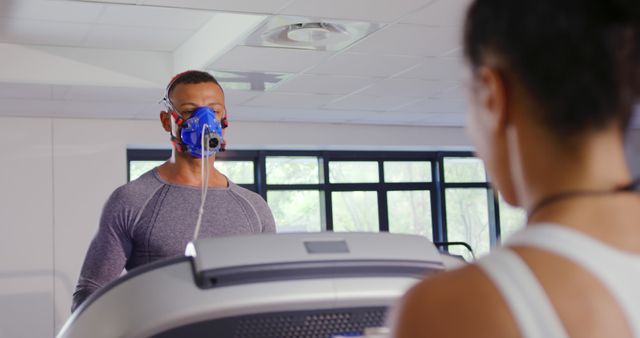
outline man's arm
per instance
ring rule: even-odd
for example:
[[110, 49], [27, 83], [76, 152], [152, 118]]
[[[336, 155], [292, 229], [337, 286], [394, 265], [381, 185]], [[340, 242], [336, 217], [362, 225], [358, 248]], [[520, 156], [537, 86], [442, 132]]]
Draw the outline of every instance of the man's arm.
[[98, 231], [91, 243], [87, 252], [73, 297], [72, 312], [94, 292], [101, 287], [120, 276], [131, 253], [132, 247], [132, 239], [129, 231], [132, 213], [123, 195], [122, 188], [118, 188], [110, 197], [103, 209]]

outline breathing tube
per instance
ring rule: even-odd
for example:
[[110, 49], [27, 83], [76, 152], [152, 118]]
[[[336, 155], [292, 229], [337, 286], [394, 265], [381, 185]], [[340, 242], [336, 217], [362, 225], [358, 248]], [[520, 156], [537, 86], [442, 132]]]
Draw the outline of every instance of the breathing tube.
[[210, 169], [209, 165], [210, 149], [211, 142], [213, 139], [211, 138], [212, 132], [207, 132], [209, 128], [208, 124], [203, 124], [202, 128], [201, 137], [201, 149], [203, 150], [201, 153], [201, 201], [200, 206], [198, 212], [198, 216], [194, 232], [193, 238], [194, 242], [198, 237], [201, 225], [203, 213], [204, 213], [204, 207], [208, 190], [209, 173]]

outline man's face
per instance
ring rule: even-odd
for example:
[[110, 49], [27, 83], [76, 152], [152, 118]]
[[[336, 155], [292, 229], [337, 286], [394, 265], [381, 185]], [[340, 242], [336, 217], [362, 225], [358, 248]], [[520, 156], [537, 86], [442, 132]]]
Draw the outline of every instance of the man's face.
[[[196, 84], [178, 84], [172, 91], [169, 97], [173, 106], [184, 119], [188, 119], [196, 108], [207, 106], [214, 110], [216, 115], [216, 119], [220, 121], [226, 112], [224, 98], [224, 94], [221, 87], [212, 82], [205, 82]], [[169, 112], [161, 112], [161, 119], [163, 126], [166, 131], [171, 131], [171, 122]]]

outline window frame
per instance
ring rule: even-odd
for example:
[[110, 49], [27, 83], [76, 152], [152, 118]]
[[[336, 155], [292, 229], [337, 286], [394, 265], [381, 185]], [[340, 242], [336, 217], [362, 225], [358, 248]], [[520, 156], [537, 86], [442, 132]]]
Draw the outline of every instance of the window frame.
[[[298, 190], [319, 190], [321, 198], [321, 231], [333, 231], [332, 192], [351, 191], [373, 191], [377, 192], [379, 228], [380, 232], [389, 232], [389, 222], [387, 192], [394, 191], [428, 191], [430, 196], [431, 218], [433, 241], [437, 243], [447, 243], [446, 188], [486, 188], [489, 220], [490, 247], [494, 247], [500, 243], [500, 211], [499, 200], [489, 178], [485, 182], [451, 183], [446, 182], [444, 163], [444, 158], [460, 158], [475, 157], [471, 151], [345, 151], [323, 150], [318, 151], [296, 150], [231, 150], [215, 155], [220, 160], [252, 161], [254, 165], [254, 184], [238, 184], [255, 192], [267, 200], [267, 191]], [[318, 158], [319, 184], [266, 184], [266, 158], [271, 156], [297, 156]], [[330, 161], [377, 162], [379, 179], [378, 183], [329, 183], [329, 165]], [[393, 183], [384, 181], [384, 162], [393, 162], [419, 161], [431, 163], [431, 182], [422, 182]], [[165, 160], [171, 156], [171, 149], [127, 149], [127, 179], [130, 179], [130, 161], [152, 161]], [[440, 244], [444, 249], [448, 250], [447, 244]]]

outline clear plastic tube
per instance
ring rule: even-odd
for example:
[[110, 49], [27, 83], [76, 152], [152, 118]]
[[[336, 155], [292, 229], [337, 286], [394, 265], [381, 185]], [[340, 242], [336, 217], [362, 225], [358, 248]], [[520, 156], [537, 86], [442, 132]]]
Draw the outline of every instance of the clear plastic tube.
[[210, 149], [208, 140], [208, 136], [206, 141], [205, 138], [205, 133], [209, 128], [208, 124], [204, 124], [202, 129], [201, 144], [201, 184], [201, 202], [200, 207], [198, 212], [198, 216], [194, 232], [193, 241], [197, 240], [200, 230], [203, 215], [204, 211], [204, 207], [208, 190], [209, 172], [209, 151]]
[[[175, 119], [173, 115], [172, 114], [168, 114], [170, 115], [171, 125], [171, 135], [173, 140], [173, 137], [177, 137], [176, 135], [177, 131], [177, 127]], [[171, 147], [172, 151], [170, 159], [170, 163], [175, 163], [175, 153], [176, 151], [175, 146], [172, 141], [172, 145]]]

